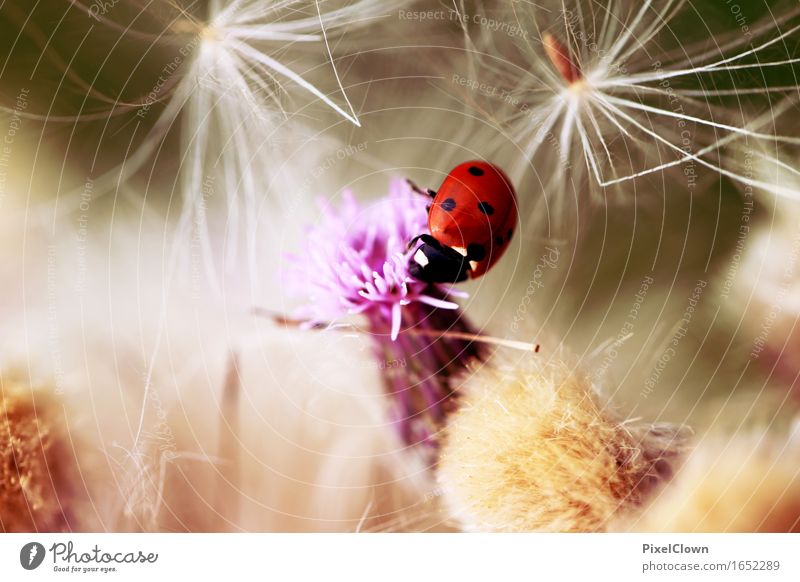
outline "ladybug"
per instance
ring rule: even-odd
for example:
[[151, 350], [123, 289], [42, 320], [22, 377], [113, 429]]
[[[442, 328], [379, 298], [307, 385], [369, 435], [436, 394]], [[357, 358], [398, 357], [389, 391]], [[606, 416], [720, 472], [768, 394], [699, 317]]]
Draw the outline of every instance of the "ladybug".
[[430, 233], [417, 236], [409, 244], [409, 250], [422, 241], [410, 258], [409, 271], [414, 278], [431, 283], [455, 283], [483, 275], [498, 261], [508, 246], [517, 224], [517, 203], [513, 186], [502, 170], [492, 164], [479, 161], [468, 161], [457, 166], [448, 174], [438, 191], [429, 190], [423, 191], [409, 181], [412, 189], [433, 199], [428, 209], [428, 225]]

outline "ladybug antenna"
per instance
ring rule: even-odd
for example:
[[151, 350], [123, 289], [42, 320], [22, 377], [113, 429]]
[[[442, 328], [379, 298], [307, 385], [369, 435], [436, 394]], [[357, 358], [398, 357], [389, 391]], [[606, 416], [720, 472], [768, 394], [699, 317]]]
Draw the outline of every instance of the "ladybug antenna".
[[570, 55], [569, 50], [557, 39], [551, 33], [545, 33], [542, 38], [543, 46], [548, 57], [555, 68], [569, 85], [581, 80], [583, 77], [580, 68], [573, 60]]
[[[529, 352], [538, 353], [541, 347], [539, 343], [532, 343], [472, 333], [446, 330], [407, 328], [402, 333], [414, 336], [441, 338], [447, 338], [457, 340], [488, 344]], [[275, 323], [284, 327], [300, 327], [307, 326], [311, 329], [328, 329], [338, 331], [354, 331], [367, 333], [367, 330], [363, 330], [353, 325], [329, 324], [320, 323], [314, 324], [301, 320], [289, 318], [282, 314], [264, 308], [254, 307], [253, 313], [271, 320]]]

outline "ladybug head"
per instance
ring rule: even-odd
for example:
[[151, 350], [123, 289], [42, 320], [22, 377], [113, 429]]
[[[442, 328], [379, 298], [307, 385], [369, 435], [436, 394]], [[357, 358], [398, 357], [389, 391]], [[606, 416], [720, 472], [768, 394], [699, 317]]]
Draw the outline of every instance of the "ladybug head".
[[416, 250], [410, 259], [409, 272], [412, 276], [422, 281], [430, 283], [457, 283], [467, 279], [470, 271], [469, 259], [452, 248], [442, 244], [430, 235], [422, 235], [417, 239], [423, 242]]

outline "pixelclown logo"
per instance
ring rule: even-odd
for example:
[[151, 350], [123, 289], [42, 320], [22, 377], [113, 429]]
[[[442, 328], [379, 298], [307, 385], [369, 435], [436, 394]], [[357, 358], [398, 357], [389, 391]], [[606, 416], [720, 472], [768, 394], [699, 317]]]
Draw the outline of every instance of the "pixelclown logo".
[[45, 557], [46, 552], [44, 546], [37, 542], [30, 542], [23, 546], [20, 552], [20, 562], [23, 568], [27, 570], [33, 570], [41, 565]]

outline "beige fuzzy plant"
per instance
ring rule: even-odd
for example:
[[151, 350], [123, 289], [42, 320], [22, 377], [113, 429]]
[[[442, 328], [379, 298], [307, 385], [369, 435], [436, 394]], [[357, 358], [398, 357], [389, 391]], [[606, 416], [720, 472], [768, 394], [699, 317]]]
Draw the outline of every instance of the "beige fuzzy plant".
[[682, 443], [675, 428], [625, 421], [607, 405], [580, 369], [558, 359], [547, 360], [534, 355], [515, 362], [502, 356], [475, 371], [462, 385], [463, 403], [447, 429], [438, 472], [439, 482], [453, 517], [467, 529], [481, 531], [595, 532], [605, 530], [617, 516], [640, 506], [649, 494], [671, 473], [671, 465]]

